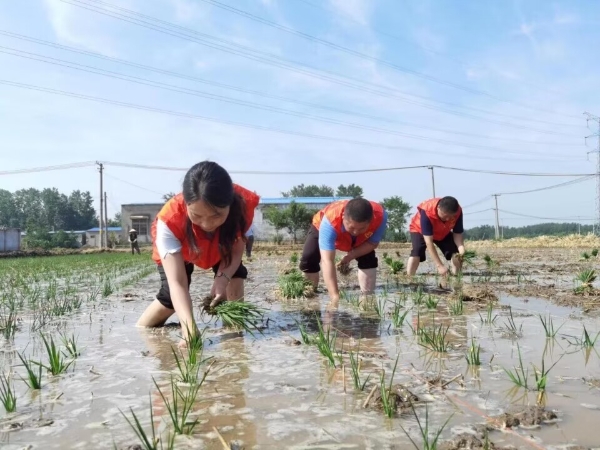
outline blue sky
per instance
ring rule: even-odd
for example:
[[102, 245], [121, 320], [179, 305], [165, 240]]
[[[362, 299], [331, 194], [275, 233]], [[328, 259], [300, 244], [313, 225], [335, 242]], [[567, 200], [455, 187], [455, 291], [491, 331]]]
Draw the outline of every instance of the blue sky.
[[[595, 173], [595, 155], [587, 156], [585, 110], [600, 115], [599, 64], [592, 51], [600, 46], [600, 3], [527, 1], [481, 2], [361, 0], [222, 0], [218, 3], [312, 36], [311, 40], [235, 13], [206, 0], [113, 0], [98, 4], [96, 0], [23, 0], [0, 5], [0, 30], [175, 73], [177, 77], [0, 34], [0, 79], [185, 114], [188, 118], [62, 96], [0, 84], [0, 171], [95, 160], [186, 168], [203, 159], [215, 160], [231, 171], [281, 171], [342, 170], [430, 164], [489, 170], [567, 173]], [[234, 175], [234, 180], [268, 198], [296, 184], [360, 184], [370, 200], [399, 194], [413, 206], [431, 196], [430, 171], [423, 169], [348, 175]], [[492, 206], [491, 194], [534, 189], [568, 181], [573, 178], [528, 178], [436, 170], [436, 194], [456, 196], [467, 209], [466, 227], [493, 222]], [[558, 189], [499, 198], [501, 210], [533, 216], [593, 218], [595, 211], [596, 183], [591, 179]], [[107, 165], [106, 173], [110, 217], [125, 203], [160, 201], [160, 193], [178, 190], [184, 172], [131, 169]], [[93, 166], [62, 171], [0, 176], [0, 188], [55, 187], [64, 192], [82, 188], [98, 196], [98, 176]], [[162, 20], [161, 32], [105, 15], [108, 11], [132, 17], [129, 11], [112, 9], [111, 4]], [[541, 221], [501, 212], [503, 225], [520, 225]], [[72, 68], [74, 63], [80, 69], [108, 72], [117, 79]], [[23, 57], [42, 59], [53, 58], [53, 65]], [[276, 133], [263, 128], [287, 130], [295, 134]], [[262, 129], [225, 124], [232, 121]], [[92, 12], [94, 2], [106, 13]], [[147, 17], [141, 20], [156, 27], [157, 23]]]

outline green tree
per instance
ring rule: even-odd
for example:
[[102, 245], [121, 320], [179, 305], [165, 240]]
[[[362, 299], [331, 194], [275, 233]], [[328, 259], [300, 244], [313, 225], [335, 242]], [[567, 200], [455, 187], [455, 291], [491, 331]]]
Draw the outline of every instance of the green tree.
[[21, 226], [14, 201], [13, 194], [9, 191], [0, 188], [0, 227], [19, 227]]
[[73, 215], [72, 223], [66, 228], [70, 230], [86, 230], [97, 225], [98, 222], [96, 212], [93, 206], [93, 198], [89, 191], [82, 192], [78, 190], [72, 192], [68, 199], [70, 208], [72, 209]]
[[289, 207], [284, 210], [287, 217], [287, 226], [288, 231], [292, 236], [294, 245], [297, 241], [298, 233], [307, 231], [310, 225], [315, 212], [315, 211], [309, 209], [303, 204], [299, 204], [293, 201], [289, 204]]
[[307, 185], [301, 184], [291, 188], [291, 190], [286, 192], [282, 192], [282, 197], [330, 197], [334, 196], [334, 191], [331, 187], [324, 185], [319, 186], [315, 185]]
[[265, 210], [264, 215], [265, 219], [275, 228], [276, 233], [285, 228], [291, 235], [294, 243], [296, 243], [299, 233], [306, 231], [309, 227], [316, 211], [308, 209], [305, 205], [291, 201], [288, 207], [284, 208], [270, 207]]
[[119, 212], [117, 212], [114, 217], [114, 218], [108, 220], [108, 227], [121, 227], [122, 225], [121, 219], [122, 221], [121, 213]]
[[336, 193], [336, 197], [344, 197], [361, 198], [363, 195], [363, 188], [355, 184], [351, 184], [347, 186], [342, 185], [338, 186]]
[[407, 220], [407, 216], [410, 210], [410, 205], [398, 196], [392, 196], [394, 197], [384, 198], [382, 205], [386, 210], [388, 215], [387, 228], [385, 238], [386, 240], [396, 242], [405, 241], [405, 228]]

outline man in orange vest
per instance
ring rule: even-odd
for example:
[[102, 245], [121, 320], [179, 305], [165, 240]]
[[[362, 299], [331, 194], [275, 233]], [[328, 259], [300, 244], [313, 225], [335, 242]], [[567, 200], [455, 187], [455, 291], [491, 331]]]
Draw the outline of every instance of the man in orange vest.
[[439, 248], [447, 260], [452, 262], [452, 273], [455, 274], [462, 269], [462, 259], [455, 255], [464, 255], [463, 222], [462, 210], [458, 202], [454, 197], [447, 196], [442, 198], [434, 198], [423, 202], [417, 206], [417, 212], [412, 218], [409, 229], [411, 235], [412, 249], [407, 266], [407, 274], [411, 276], [415, 274], [420, 263], [426, 261], [426, 249], [431, 256], [437, 268], [439, 274], [443, 276], [447, 275], [448, 269], [438, 256], [435, 246]]
[[319, 281], [319, 276], [321, 261], [323, 268], [323, 277], [332, 302], [338, 302], [339, 296], [335, 260], [336, 250], [347, 252], [340, 262], [339, 266], [348, 264], [356, 258], [358, 265], [358, 280], [362, 292], [368, 294], [374, 292], [378, 262], [375, 251], [384, 235], [387, 224], [387, 212], [378, 203], [359, 198], [349, 200], [343, 200], [331, 203], [317, 213], [313, 218], [312, 225], [307, 235], [300, 264], [300, 269], [316, 288]]

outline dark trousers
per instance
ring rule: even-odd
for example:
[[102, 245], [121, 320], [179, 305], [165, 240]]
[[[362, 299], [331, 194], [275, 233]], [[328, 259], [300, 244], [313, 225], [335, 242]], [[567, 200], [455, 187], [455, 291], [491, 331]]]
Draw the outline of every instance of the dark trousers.
[[139, 245], [137, 241], [133, 242], [131, 242], [131, 252], [133, 256], [135, 253], [136, 250], [138, 254], [140, 254], [140, 250]]
[[252, 235], [247, 237], [246, 246], [246, 254], [247, 258], [250, 258], [251, 257], [252, 249], [254, 241], [254, 236]]
[[[313, 226], [312, 226], [307, 234], [299, 266], [301, 271], [307, 273], [316, 273], [320, 272], [320, 267], [321, 255], [318, 242], [319, 238], [319, 231]], [[359, 269], [364, 270], [378, 267], [378, 260], [374, 250], [356, 259]]]

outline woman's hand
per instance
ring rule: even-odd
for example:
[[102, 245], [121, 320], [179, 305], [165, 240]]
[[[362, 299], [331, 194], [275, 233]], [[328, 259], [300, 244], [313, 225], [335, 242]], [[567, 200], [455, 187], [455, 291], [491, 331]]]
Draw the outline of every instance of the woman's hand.
[[227, 300], [227, 296], [226, 289], [229, 282], [228, 282], [227, 278], [223, 277], [216, 277], [214, 280], [213, 285], [211, 289], [211, 294], [212, 300], [210, 304], [210, 308], [213, 308], [222, 302]]

